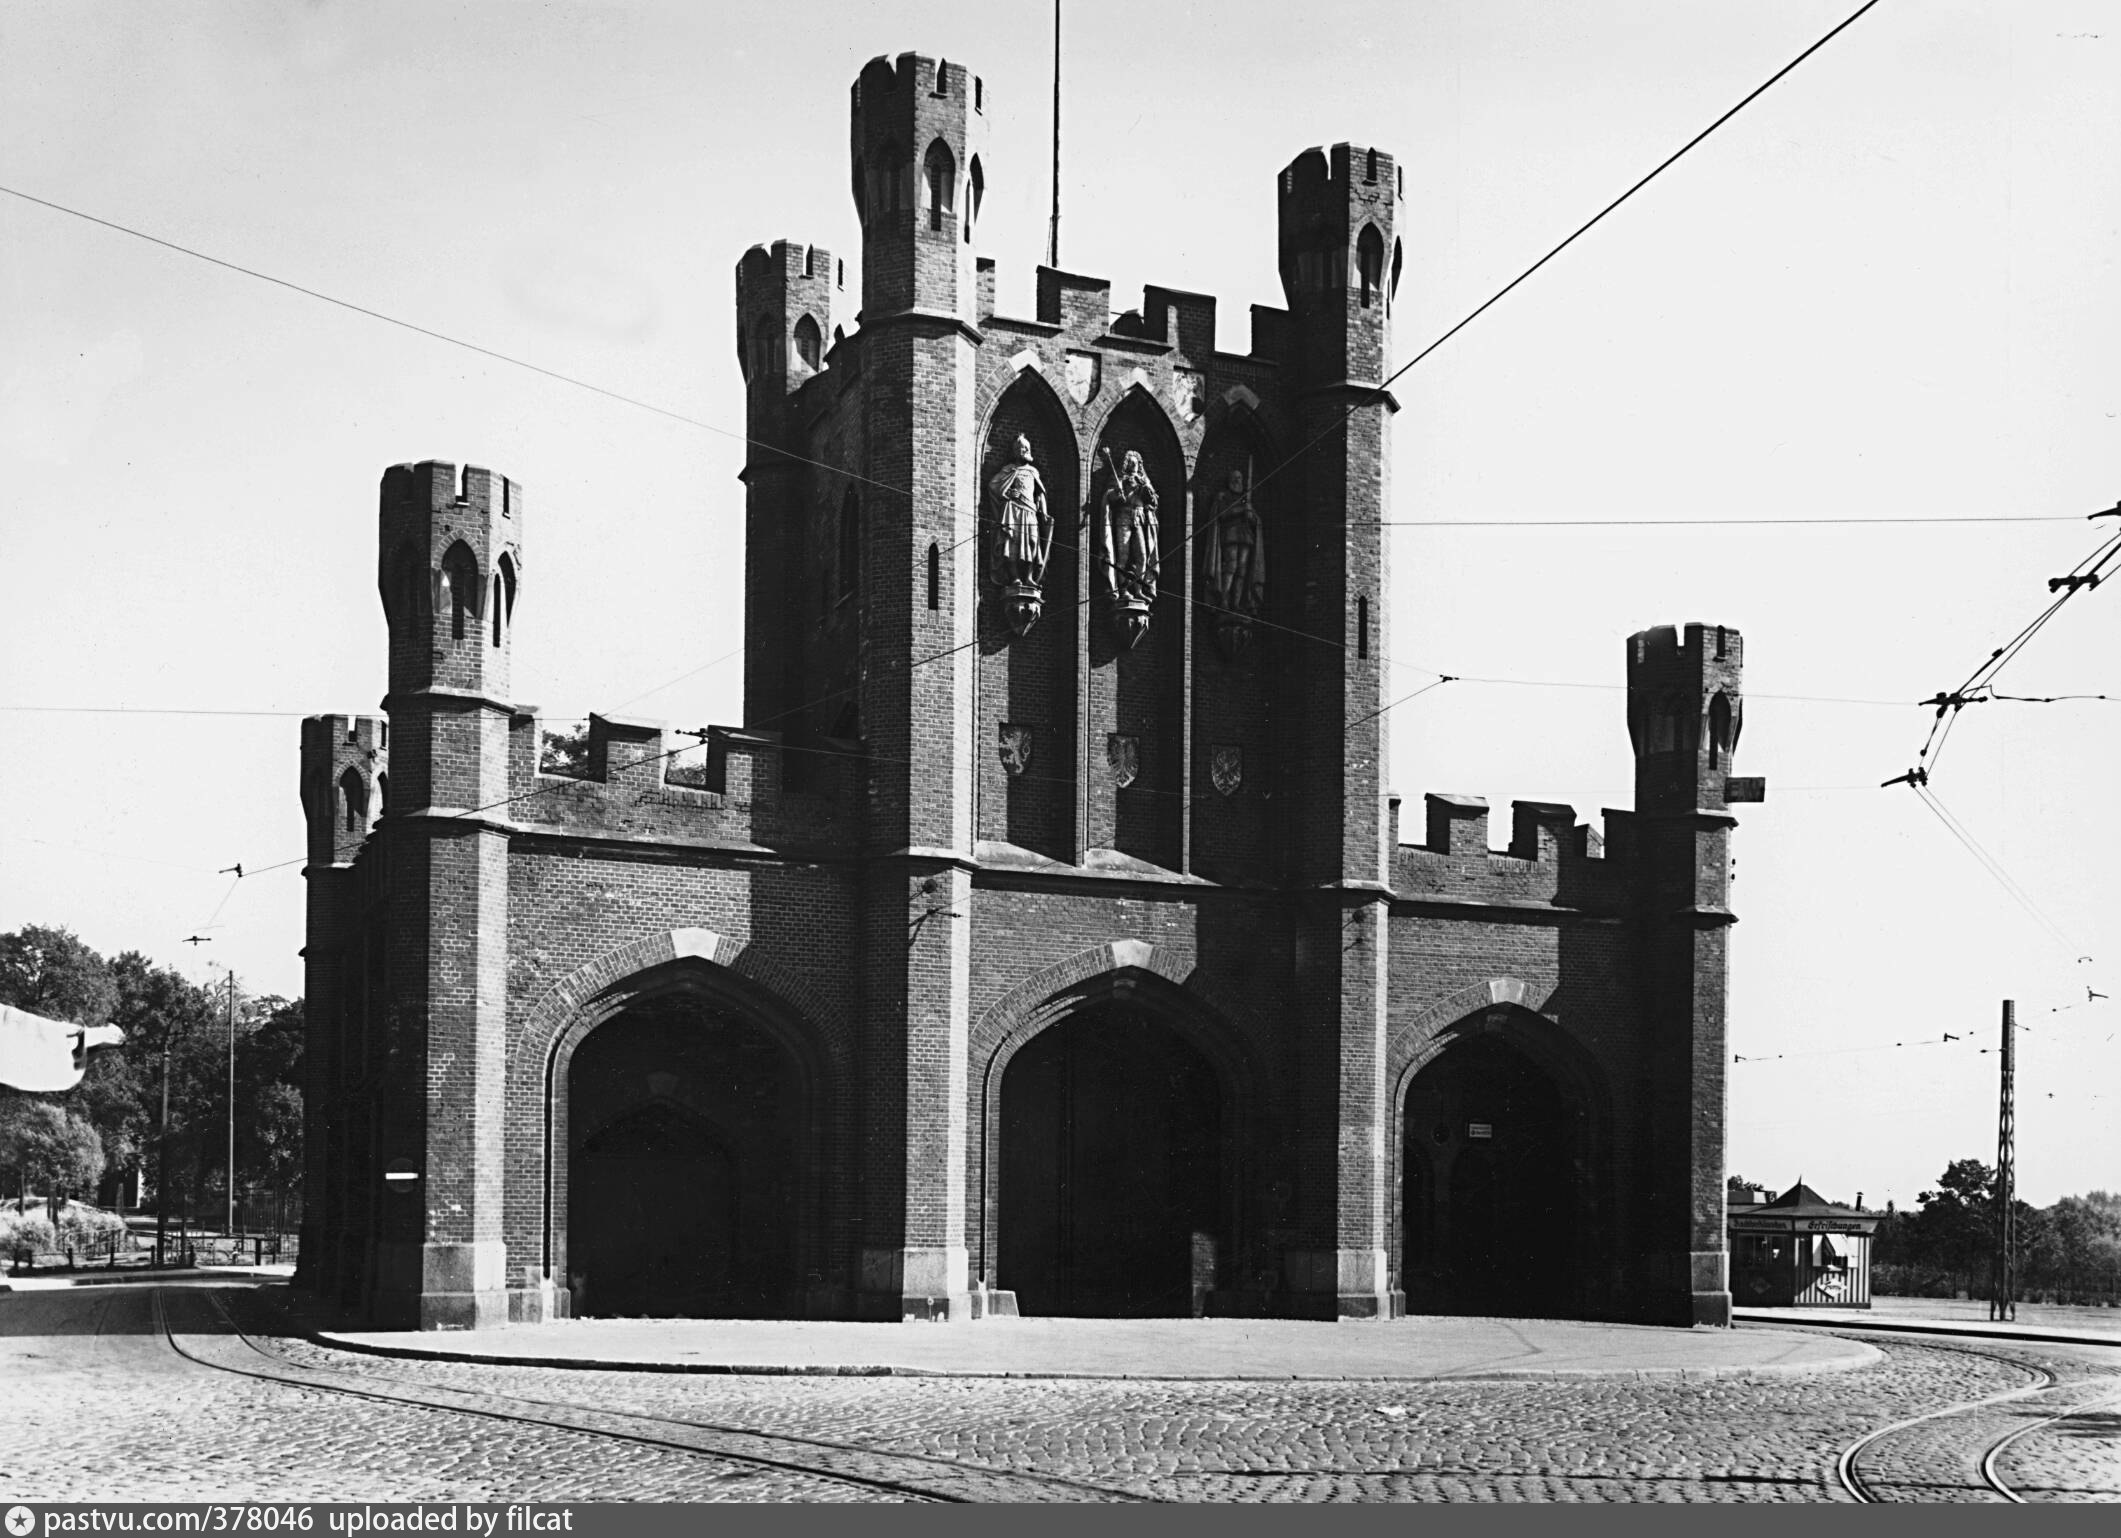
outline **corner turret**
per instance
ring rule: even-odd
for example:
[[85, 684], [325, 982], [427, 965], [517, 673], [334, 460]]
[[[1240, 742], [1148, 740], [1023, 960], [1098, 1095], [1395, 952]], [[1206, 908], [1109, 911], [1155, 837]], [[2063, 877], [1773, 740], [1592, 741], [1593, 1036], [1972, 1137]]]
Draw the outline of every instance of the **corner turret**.
[[1403, 250], [1396, 224], [1401, 201], [1401, 172], [1389, 154], [1373, 148], [1338, 143], [1328, 152], [1313, 147], [1285, 168], [1279, 182], [1279, 267], [1296, 333], [1300, 370], [1315, 389], [1346, 381], [1376, 385], [1385, 374], [1390, 309], [1400, 273]]
[[1647, 1099], [1653, 1165], [1666, 1173], [1644, 1191], [1645, 1224], [1636, 1240], [1647, 1262], [1690, 1287], [1692, 1324], [1727, 1325], [1731, 1308], [1724, 1225], [1726, 1006], [1728, 968], [1730, 839], [1736, 820], [1726, 809], [1726, 783], [1742, 717], [1742, 641], [1735, 629], [1697, 624], [1641, 631], [1627, 641], [1628, 723], [1636, 757], [1635, 863], [1641, 1015], [1651, 1063]]
[[301, 798], [308, 831], [307, 864], [310, 869], [350, 865], [382, 813], [388, 766], [388, 726], [381, 717], [368, 715], [327, 715], [304, 718], [301, 735]]
[[522, 573], [521, 537], [525, 507], [521, 487], [487, 470], [466, 465], [460, 482], [453, 464], [431, 461], [391, 467], [383, 478], [380, 501], [379, 590], [390, 628], [389, 691], [394, 695], [433, 687], [507, 700], [513, 609]]
[[1743, 720], [1741, 636], [1729, 627], [1689, 623], [1681, 632], [1670, 626], [1657, 627], [1630, 637], [1627, 658], [1628, 726], [1636, 758], [1636, 809], [1639, 815], [1669, 811], [1720, 810], [1726, 805], [1726, 784]]
[[977, 323], [978, 296], [973, 243], [985, 189], [984, 153], [989, 122], [983, 81], [961, 65], [909, 53], [870, 60], [853, 87], [851, 119], [852, 185], [863, 240], [861, 305], [864, 327], [905, 311], [946, 315]]
[[834, 341], [834, 300], [844, 288], [844, 268], [826, 248], [777, 239], [770, 247], [752, 246], [736, 267], [737, 349], [739, 367], [747, 384], [755, 426], [778, 409], [782, 397], [819, 372]]

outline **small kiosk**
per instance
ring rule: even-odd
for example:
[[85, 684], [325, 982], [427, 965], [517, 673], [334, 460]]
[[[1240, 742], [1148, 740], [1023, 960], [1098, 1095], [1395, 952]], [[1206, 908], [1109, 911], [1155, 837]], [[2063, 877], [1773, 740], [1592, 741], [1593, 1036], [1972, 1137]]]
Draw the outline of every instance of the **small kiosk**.
[[1808, 1306], [1868, 1309], [1871, 1305], [1869, 1268], [1871, 1239], [1880, 1216], [1826, 1200], [1801, 1182], [1769, 1202], [1746, 1206], [1732, 1202], [1728, 1217], [1733, 1302], [1741, 1306]]

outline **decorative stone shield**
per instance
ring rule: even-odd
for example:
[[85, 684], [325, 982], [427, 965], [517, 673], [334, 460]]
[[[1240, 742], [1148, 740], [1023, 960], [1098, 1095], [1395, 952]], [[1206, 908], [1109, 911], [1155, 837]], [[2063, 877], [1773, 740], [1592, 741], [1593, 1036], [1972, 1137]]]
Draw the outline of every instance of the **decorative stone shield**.
[[1211, 778], [1215, 791], [1226, 797], [1234, 795], [1241, 786], [1243, 776], [1242, 753], [1239, 746], [1218, 745], [1213, 747], [1211, 759]]
[[1137, 780], [1139, 769], [1139, 739], [1134, 735], [1108, 734], [1107, 747], [1108, 763], [1115, 783], [1120, 789], [1130, 786]]
[[1183, 421], [1192, 422], [1199, 420], [1204, 410], [1204, 388], [1202, 374], [1196, 370], [1178, 368], [1173, 370], [1172, 395], [1174, 410]]
[[1101, 359], [1097, 354], [1071, 351], [1066, 354], [1065, 368], [1067, 389], [1072, 398], [1079, 404], [1087, 403], [1098, 391], [1101, 381]]
[[1006, 772], [1012, 776], [1020, 776], [1029, 768], [1033, 753], [1033, 728], [1028, 725], [1004, 723], [999, 725], [998, 748], [1000, 760]]

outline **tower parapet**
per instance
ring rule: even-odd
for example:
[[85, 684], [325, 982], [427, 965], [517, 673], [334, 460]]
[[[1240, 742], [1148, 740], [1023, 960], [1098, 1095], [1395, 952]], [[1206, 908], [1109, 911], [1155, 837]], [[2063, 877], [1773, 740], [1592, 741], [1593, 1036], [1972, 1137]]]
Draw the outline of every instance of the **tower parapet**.
[[908, 310], [978, 320], [973, 244], [985, 188], [984, 151], [989, 122], [983, 81], [959, 64], [906, 52], [894, 60], [880, 56], [865, 65], [853, 89], [851, 121], [852, 186], [863, 234], [862, 305], [864, 326], [871, 326]]
[[781, 397], [820, 371], [833, 340], [835, 300], [844, 289], [844, 268], [825, 247], [782, 240], [749, 249], [736, 267], [737, 343], [738, 361], [753, 402], [752, 421], [777, 410]]
[[1670, 626], [1655, 627], [1629, 638], [1627, 666], [1628, 724], [1636, 759], [1636, 810], [1640, 815], [1672, 810], [1721, 809], [1743, 718], [1742, 673], [1743, 645], [1739, 632], [1728, 627], [1689, 623], [1682, 631]]
[[1390, 308], [1398, 282], [1402, 250], [1397, 226], [1402, 176], [1389, 153], [1346, 143], [1304, 152], [1282, 172], [1279, 187], [1279, 269], [1297, 329], [1301, 368], [1314, 388], [1343, 382], [1375, 384], [1383, 378]]
[[389, 687], [392, 694], [438, 687], [502, 700], [508, 695], [513, 608], [522, 573], [521, 539], [525, 509], [521, 487], [485, 469], [466, 465], [460, 478], [450, 462], [428, 461], [391, 467], [383, 477], [379, 514], [379, 589], [391, 633]]
[[388, 767], [388, 727], [382, 717], [370, 715], [326, 715], [304, 718], [301, 736], [301, 795], [308, 832], [307, 864], [310, 869], [350, 865], [382, 814]]

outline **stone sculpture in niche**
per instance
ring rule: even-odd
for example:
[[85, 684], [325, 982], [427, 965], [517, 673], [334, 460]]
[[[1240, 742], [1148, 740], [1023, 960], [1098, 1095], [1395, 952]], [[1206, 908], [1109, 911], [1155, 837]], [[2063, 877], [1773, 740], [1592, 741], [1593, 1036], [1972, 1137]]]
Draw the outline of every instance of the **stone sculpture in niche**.
[[1158, 575], [1158, 496], [1138, 451], [1129, 449], [1115, 470], [1109, 450], [1102, 451], [1109, 477], [1100, 504], [1100, 533], [1106, 589], [1115, 602], [1115, 620], [1121, 640], [1131, 650], [1148, 631]]
[[1027, 634], [1042, 611], [1042, 584], [1051, 549], [1053, 523], [1041, 475], [1035, 465], [1029, 439], [1021, 433], [1014, 438], [1011, 458], [988, 482], [994, 502], [994, 530], [993, 581], [1002, 593], [1006, 620], [1011, 631], [1018, 636]]
[[1235, 661], [1249, 645], [1253, 624], [1263, 605], [1266, 555], [1263, 526], [1252, 498], [1248, 474], [1233, 468], [1226, 487], [1216, 493], [1207, 522], [1202, 555], [1203, 597], [1213, 616], [1218, 646], [1226, 660]]

